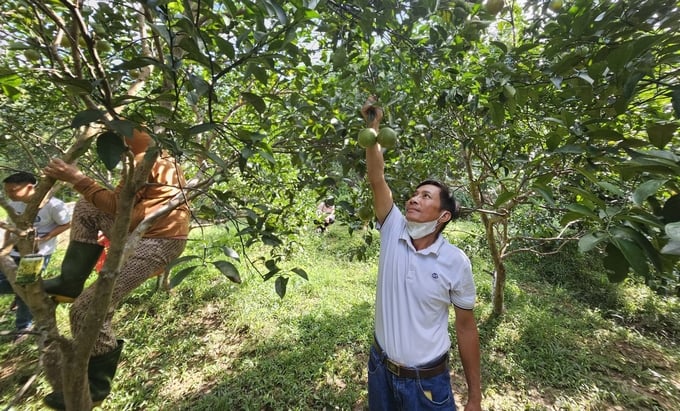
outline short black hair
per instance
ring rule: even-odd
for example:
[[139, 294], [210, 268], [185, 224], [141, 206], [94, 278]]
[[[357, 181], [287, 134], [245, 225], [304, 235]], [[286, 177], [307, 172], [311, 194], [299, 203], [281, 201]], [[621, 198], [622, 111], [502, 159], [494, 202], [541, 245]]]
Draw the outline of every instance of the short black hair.
[[426, 185], [432, 185], [438, 187], [440, 190], [440, 210], [445, 210], [451, 212], [451, 219], [444, 223], [442, 225], [439, 231], [443, 231], [446, 226], [449, 222], [459, 218], [460, 214], [460, 206], [447, 186], [438, 180], [428, 179], [421, 182], [417, 185], [416, 189]]
[[36, 185], [37, 181], [36, 177], [31, 173], [27, 172], [18, 172], [6, 177], [3, 181], [3, 183], [17, 184], [26, 183]]

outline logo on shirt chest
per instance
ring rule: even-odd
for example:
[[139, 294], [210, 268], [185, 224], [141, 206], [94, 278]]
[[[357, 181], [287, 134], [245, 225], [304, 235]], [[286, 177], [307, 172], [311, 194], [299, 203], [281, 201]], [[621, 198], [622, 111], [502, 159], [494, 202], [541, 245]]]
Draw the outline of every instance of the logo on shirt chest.
[[431, 277], [436, 280], [437, 279], [439, 278], [439, 275], [435, 272], [431, 274]]

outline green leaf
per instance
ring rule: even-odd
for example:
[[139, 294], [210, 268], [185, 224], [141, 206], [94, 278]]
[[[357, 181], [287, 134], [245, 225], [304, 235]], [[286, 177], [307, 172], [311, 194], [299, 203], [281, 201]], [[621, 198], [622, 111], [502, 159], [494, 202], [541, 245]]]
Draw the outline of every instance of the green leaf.
[[668, 198], [665, 203], [662, 210], [662, 214], [663, 220], [666, 224], [680, 221], [680, 194], [676, 194]]
[[281, 276], [280, 276], [276, 279], [275, 284], [275, 289], [280, 298], [284, 297], [286, 293], [287, 284], [288, 282], [288, 278]]
[[553, 198], [552, 190], [548, 187], [543, 185], [535, 184], [532, 188], [537, 191], [551, 206], [555, 206], [554, 196]]
[[497, 208], [499, 207], [516, 196], [516, 192], [504, 191], [499, 195], [494, 204], [494, 207]]
[[590, 76], [586, 70], [579, 70], [577, 73], [577, 77], [583, 80], [589, 84], [590, 85], [591, 85], [595, 82], [594, 81]]
[[132, 59], [119, 64], [113, 67], [113, 70], [129, 70], [141, 68], [146, 67], [151, 65], [155, 65], [161, 67], [163, 67], [162, 63], [155, 59], [148, 57], [136, 57]]
[[616, 130], [609, 128], [602, 128], [598, 129], [590, 130], [587, 133], [588, 136], [595, 139], [604, 139], [610, 141], [620, 141], [624, 140], [625, 136]]
[[672, 223], [666, 224], [664, 228], [665, 233], [670, 239], [680, 241], [680, 222], [674, 222]]
[[120, 135], [125, 137], [130, 138], [134, 135], [134, 130], [137, 126], [137, 124], [131, 121], [127, 120], [114, 120], [110, 122], [110, 126], [114, 131]]
[[557, 133], [553, 132], [552, 133], [551, 132], [546, 140], [546, 146], [550, 151], [557, 149], [562, 140], [562, 136]]
[[566, 190], [576, 194], [580, 197], [580, 201], [594, 204], [602, 208], [606, 206], [605, 202], [597, 196], [597, 194], [590, 190], [585, 190], [581, 188], [572, 186], [566, 186], [565, 188]]
[[605, 181], [601, 181], [597, 183], [597, 185], [615, 195], [620, 197], [624, 197], [625, 195], [623, 191], [618, 187], [611, 183]]
[[503, 86], [503, 95], [508, 99], [513, 99], [516, 93], [516, 90], [511, 84], [507, 83]]
[[93, 122], [97, 121], [102, 118], [103, 113], [101, 110], [95, 109], [89, 109], [77, 113], [71, 123], [71, 128], [77, 128], [88, 125]]
[[261, 114], [266, 111], [266, 104], [263, 99], [259, 96], [255, 94], [247, 92], [244, 92], [241, 94], [244, 100], [254, 107], [256, 111], [257, 111]]
[[619, 249], [611, 243], [609, 243], [606, 248], [606, 255], [603, 261], [604, 267], [608, 270], [607, 275], [610, 282], [615, 283], [619, 283], [626, 279], [630, 266]]
[[577, 214], [579, 214], [586, 217], [590, 217], [596, 219], [599, 217], [592, 210], [585, 206], [581, 204], [572, 203], [572, 204], [567, 205], [567, 209]]
[[241, 280], [238, 270], [233, 264], [227, 261], [222, 260], [211, 262], [219, 271], [233, 282], [240, 284]]
[[676, 255], [680, 256], [680, 240], [672, 240], [669, 242], [662, 248], [661, 253], [663, 254]]
[[584, 152], [585, 150], [582, 146], [573, 144], [568, 144], [553, 150], [557, 153], [570, 154], [580, 154]]
[[675, 116], [678, 119], [680, 119], [680, 88], [676, 88], [672, 93], [671, 96], [672, 106], [674, 110]]
[[75, 93], [80, 93], [84, 92], [90, 94], [93, 90], [92, 82], [87, 80], [70, 78], [57, 78], [53, 80], [57, 84], [62, 84], [66, 85], [69, 89]]
[[222, 250], [224, 254], [224, 255], [232, 258], [238, 261], [240, 261], [240, 257], [238, 253], [233, 249], [229, 247], [224, 246], [223, 248], [222, 246]]
[[191, 135], [195, 135], [207, 132], [212, 130], [216, 128], [218, 126], [214, 123], [204, 123], [192, 127], [188, 129], [188, 134]]
[[606, 58], [610, 68], [615, 72], [619, 72], [623, 70], [624, 66], [629, 62], [631, 54], [631, 48], [629, 43], [623, 43], [623, 44], [615, 48], [608, 54]]
[[269, 78], [267, 71], [259, 65], [254, 63], [249, 64], [247, 69], [246, 74], [251, 74], [262, 84], [266, 86]]
[[648, 180], [639, 185], [635, 190], [633, 194], [633, 200], [636, 205], [642, 205], [645, 200], [649, 197], [655, 194], [661, 186], [662, 187], [668, 180]]
[[14, 100], [18, 99], [22, 93], [21, 84], [22, 86], [22, 78], [12, 71], [0, 69], [0, 88], [2, 88], [2, 92], [11, 99]]
[[179, 285], [182, 281], [198, 267], [201, 265], [195, 265], [197, 266], [193, 266], [187, 267], [181, 270], [176, 274], [172, 277], [169, 283], [169, 288], [172, 289]]
[[619, 249], [630, 266], [636, 273], [644, 277], [647, 277], [649, 273], [649, 267], [643, 251], [636, 243], [629, 240], [617, 238], [612, 238], [612, 243]]
[[300, 268], [295, 268], [291, 270], [299, 276], [306, 280], [308, 280], [308, 276], [305, 270], [304, 270]]
[[219, 68], [214, 65], [211, 65], [211, 61], [209, 57], [204, 54], [199, 47], [196, 41], [193, 37], [189, 36], [183, 36], [180, 41], [179, 46], [184, 50], [188, 52], [185, 58], [191, 59], [203, 65], [204, 67], [213, 69], [219, 72]]
[[607, 238], [601, 233], [597, 232], [592, 232], [594, 233], [589, 233], [580, 238], [578, 242], [578, 247], [580, 252], [587, 252], [591, 250], [596, 247], [595, 246]]
[[171, 40], [171, 35], [167, 28], [163, 25], [157, 24], [149, 24], [149, 27], [154, 31], [162, 38], [164, 39], [166, 43], [170, 44]]
[[505, 114], [505, 110], [503, 104], [496, 102], [491, 102], [489, 107], [492, 121], [496, 127], [501, 127], [503, 124]]
[[[643, 256], [642, 260], [637, 261], [641, 266], [644, 265], [645, 272], [648, 272], [647, 260], [651, 262], [657, 271], [661, 272], [663, 269], [663, 265], [660, 254], [644, 234], [630, 226], [616, 226], [611, 228], [611, 232], [614, 237], [617, 238], [628, 241], [632, 241], [643, 251], [647, 258]], [[632, 261], [630, 266], [637, 267]], [[639, 272], [637, 268], [635, 272]]]
[[128, 149], [123, 142], [121, 136], [112, 131], [108, 131], [99, 135], [96, 141], [96, 150], [99, 157], [109, 171], [113, 170], [120, 161], [121, 155]]
[[217, 45], [220, 52], [229, 58], [233, 60], [235, 57], [235, 51], [232, 43], [225, 39], [219, 36], [216, 36], [215, 39]]
[[639, 72], [635, 72], [630, 75], [626, 81], [623, 88], [623, 96], [625, 101], [629, 101], [635, 93], [637, 86], [638, 82], [644, 77], [644, 73]]
[[271, 0], [263, 0], [270, 17], [276, 17], [281, 25], [286, 25], [288, 20], [286, 15], [283, 9], [280, 5], [275, 2]]
[[657, 148], [662, 149], [670, 142], [675, 132], [679, 125], [666, 123], [664, 124], [660, 123], [656, 123], [647, 127], [647, 132], [650, 142], [656, 146]]

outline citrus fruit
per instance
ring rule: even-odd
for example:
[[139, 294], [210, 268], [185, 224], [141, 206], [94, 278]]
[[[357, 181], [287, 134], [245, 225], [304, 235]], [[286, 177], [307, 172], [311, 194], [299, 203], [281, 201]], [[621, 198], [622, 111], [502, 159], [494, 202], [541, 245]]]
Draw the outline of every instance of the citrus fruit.
[[503, 9], [504, 5], [504, 0], [487, 0], [484, 4], [484, 9], [485, 7], [486, 11], [493, 15], [497, 14]]
[[358, 143], [360, 147], [365, 148], [375, 145], [377, 141], [377, 135], [376, 131], [372, 128], [365, 128], [359, 132], [358, 139]]
[[370, 220], [373, 216], [373, 211], [371, 207], [367, 205], [366, 206], [362, 206], [358, 211], [357, 213], [360, 219], [364, 221]]
[[377, 136], [377, 142], [383, 147], [387, 148], [391, 148], [395, 146], [397, 141], [397, 133], [392, 128], [388, 127], [383, 127], [380, 131]]

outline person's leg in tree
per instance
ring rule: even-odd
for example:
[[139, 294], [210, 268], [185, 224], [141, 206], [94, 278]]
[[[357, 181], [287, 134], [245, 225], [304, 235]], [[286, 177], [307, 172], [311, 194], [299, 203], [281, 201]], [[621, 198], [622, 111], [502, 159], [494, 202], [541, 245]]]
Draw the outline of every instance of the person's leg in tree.
[[106, 232], [111, 227], [114, 217], [99, 210], [86, 200], [82, 199], [76, 203], [71, 224], [70, 240], [62, 262], [60, 276], [43, 281], [45, 292], [52, 295], [57, 302], [71, 302], [82, 292], [84, 284], [91, 273], [102, 252], [104, 247], [98, 243], [99, 230]]
[[[114, 376], [122, 347], [122, 340], [117, 339], [111, 324], [115, 309], [123, 298], [182, 254], [187, 240], [161, 239], [152, 239], [146, 238], [141, 240], [135, 253], [129, 257], [120, 273], [113, 290], [109, 311], [93, 349], [92, 355], [88, 369], [88, 379], [90, 383], [90, 392], [93, 402], [99, 403], [105, 399], [110, 392], [111, 386], [110, 382]], [[70, 323], [73, 337], [78, 339], [90, 306], [96, 303], [96, 288], [94, 284], [89, 287], [75, 300], [70, 312]], [[54, 392], [45, 397], [45, 403], [52, 408], [58, 409], [59, 404], [63, 404], [63, 395], [59, 392]], [[108, 384], [104, 383], [108, 379]]]

